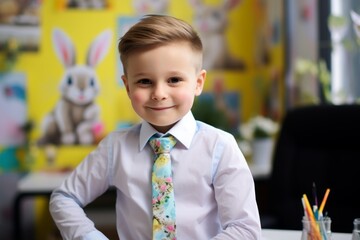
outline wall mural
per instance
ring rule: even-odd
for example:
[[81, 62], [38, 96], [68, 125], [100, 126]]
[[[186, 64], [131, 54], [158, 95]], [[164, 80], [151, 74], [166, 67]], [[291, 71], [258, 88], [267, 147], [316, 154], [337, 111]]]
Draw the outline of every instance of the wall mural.
[[[112, 29], [115, 41], [143, 15], [152, 13], [172, 15], [188, 22], [198, 30], [204, 43], [205, 57], [204, 67], [208, 70], [207, 78], [203, 94], [197, 99], [193, 109], [198, 118], [211, 123], [236, 135], [238, 126], [247, 118], [265, 108], [278, 110], [281, 106], [275, 99], [282, 101], [279, 91], [283, 84], [282, 1], [250, 0], [189, 0], [185, 1], [157, 0], [93, 0], [56, 0], [52, 1], [38, 0], [0, 0], [0, 54], [6, 53], [7, 45], [19, 45], [17, 61], [0, 74], [0, 123], [0, 173], [5, 172], [0, 180], [0, 224], [1, 234], [5, 240], [11, 237], [12, 200], [14, 196], [17, 182], [23, 171], [43, 171], [55, 173], [65, 171], [74, 167], [93, 149], [100, 136], [118, 128], [126, 127], [140, 120], [132, 110], [120, 77], [122, 71], [116, 46], [110, 33], [98, 34], [108, 28]], [[43, 217], [41, 213], [46, 213], [47, 206], [36, 205], [36, 211], [29, 207], [26, 216], [41, 215], [36, 221], [37, 239], [49, 239], [53, 236], [47, 235], [51, 228], [49, 218]], [[34, 124], [30, 131], [22, 132], [23, 127], [28, 121]], [[14, 33], [16, 42], [5, 37]], [[28, 224], [24, 222], [23, 229], [29, 229]], [[8, 120], [17, 116], [18, 120]], [[29, 3], [19, 7], [20, 3]], [[8, 175], [15, 171], [14, 175]]]
[[[29, 119], [35, 125], [28, 138], [36, 151], [31, 152], [35, 159], [34, 168], [41, 167], [45, 160], [54, 159], [54, 165], [68, 166], [77, 164], [65, 159], [81, 159], [82, 154], [90, 150], [104, 135], [113, 130], [129, 126], [140, 120], [127, 104], [128, 98], [121, 79], [123, 71], [116, 47], [117, 43], [111, 42], [112, 37], [109, 30], [99, 34], [106, 28], [114, 29], [116, 41], [145, 14], [169, 14], [184, 20], [193, 25], [199, 33], [204, 45], [204, 67], [208, 73], [203, 95], [195, 102], [194, 111], [201, 109], [197, 113], [204, 117], [203, 121], [210, 122], [214, 119], [221, 123], [213, 125], [227, 130], [236, 135], [237, 126], [252, 115], [259, 114], [279, 118], [281, 105], [280, 96], [282, 65], [281, 59], [282, 53], [281, 26], [282, 18], [281, 1], [277, 0], [275, 4], [269, 4], [264, 0], [247, 1], [241, 0], [190, 0], [184, 1], [156, 0], [134, 0], [121, 2], [109, 0], [96, 1], [100, 7], [81, 7], [81, 1], [70, 1], [58, 0], [53, 3], [31, 0], [46, 9], [42, 13], [48, 20], [40, 25], [43, 32], [41, 43], [44, 51], [38, 52], [28, 58], [22, 58], [20, 69], [25, 70], [31, 84], [26, 87], [30, 94]], [[47, 63], [49, 67], [45, 73], [32, 64], [35, 60], [40, 62], [36, 66]], [[214, 108], [204, 114], [199, 105], [209, 105], [214, 104]], [[86, 32], [79, 32], [78, 29], [88, 24], [95, 25]], [[224, 111], [226, 118], [221, 120], [216, 118], [218, 111]], [[120, 107], [122, 111], [112, 111], [113, 104]], [[56, 158], [52, 157], [54, 150], [48, 147], [56, 147]], [[92, 22], [92, 16], [101, 16]], [[95, 11], [94, 9], [104, 9], [104, 11]], [[92, 42], [88, 50], [86, 46]], [[88, 59], [84, 56], [89, 52]], [[249, 20], [245, 25], [244, 19]]]

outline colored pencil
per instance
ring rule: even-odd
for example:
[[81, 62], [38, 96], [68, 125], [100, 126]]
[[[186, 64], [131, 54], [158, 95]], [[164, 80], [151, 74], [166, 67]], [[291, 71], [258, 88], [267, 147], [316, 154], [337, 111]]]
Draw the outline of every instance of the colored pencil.
[[319, 209], [319, 213], [322, 215], [323, 210], [327, 200], [330, 190], [328, 187], [327, 189], [324, 196]]
[[313, 182], [313, 192], [314, 202], [317, 207], [319, 206], [318, 203], [317, 193], [316, 186], [315, 182]]

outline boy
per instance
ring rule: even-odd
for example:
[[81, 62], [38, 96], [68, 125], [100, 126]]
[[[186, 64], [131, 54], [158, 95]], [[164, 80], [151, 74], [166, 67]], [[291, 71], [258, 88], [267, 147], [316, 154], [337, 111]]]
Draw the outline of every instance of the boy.
[[[260, 239], [261, 229], [252, 176], [233, 136], [225, 132], [195, 120], [191, 112], [195, 96], [201, 95], [207, 71], [202, 69], [202, 44], [196, 32], [185, 22], [169, 16], [150, 15], [145, 17], [131, 28], [121, 39], [118, 46], [124, 69], [123, 80], [134, 110], [144, 121], [129, 129], [111, 133], [84, 160], [61, 186], [53, 192], [50, 202], [50, 212], [64, 239], [107, 239], [84, 214], [82, 208], [106, 191], [111, 186], [115, 187], [117, 192], [116, 211], [118, 236], [122, 240], [168, 239], [192, 240], [225, 239]], [[160, 163], [154, 164], [155, 155], [148, 141], [156, 134], [165, 138], [169, 136], [177, 143], [166, 157], [171, 156], [171, 161], [164, 157]], [[153, 165], [168, 164], [170, 161], [172, 166], [172, 176], [167, 177], [166, 184], [154, 187], [151, 180], [158, 179], [152, 172]], [[166, 206], [153, 213], [153, 204], [163, 197]], [[168, 187], [160, 196], [156, 195], [163, 186]], [[158, 216], [159, 212], [166, 213], [164, 217]]]

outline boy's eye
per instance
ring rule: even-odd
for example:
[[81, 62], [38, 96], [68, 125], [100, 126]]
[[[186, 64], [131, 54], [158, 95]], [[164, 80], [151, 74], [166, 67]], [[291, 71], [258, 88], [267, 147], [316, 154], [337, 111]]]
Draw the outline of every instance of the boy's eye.
[[141, 79], [136, 82], [141, 85], [146, 85], [151, 84], [151, 81], [148, 79]]
[[177, 83], [181, 81], [181, 79], [177, 77], [171, 77], [173, 78], [169, 78], [168, 82], [171, 83]]

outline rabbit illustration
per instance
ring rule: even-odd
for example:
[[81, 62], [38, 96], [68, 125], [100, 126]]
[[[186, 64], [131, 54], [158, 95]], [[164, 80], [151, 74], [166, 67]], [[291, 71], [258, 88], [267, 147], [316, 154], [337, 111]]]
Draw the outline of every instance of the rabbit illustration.
[[245, 65], [243, 61], [239, 59], [235, 59], [229, 52], [227, 46], [227, 41], [225, 36], [225, 32], [228, 22], [228, 11], [240, 3], [241, 0], [223, 0], [222, 4], [218, 6], [212, 6], [204, 4], [201, 0], [189, 0], [189, 3], [194, 7], [194, 19], [193, 23], [199, 34], [204, 46], [204, 56], [203, 65], [206, 70], [219, 69], [234, 69], [241, 70], [245, 69]]
[[133, 6], [136, 12], [136, 14], [141, 15], [152, 13], [153, 14], [164, 14], [167, 12], [169, 3], [169, 0], [133, 0]]
[[106, 30], [97, 36], [89, 48], [86, 61], [86, 65], [77, 65], [74, 46], [70, 38], [61, 30], [56, 28], [53, 32], [53, 42], [56, 54], [66, 69], [60, 84], [61, 99], [58, 102], [52, 112], [45, 117], [43, 123], [43, 135], [38, 144], [94, 144], [94, 138], [93, 129], [99, 122], [99, 107], [93, 102], [99, 91], [99, 85], [94, 67], [104, 58], [108, 51], [113, 33], [109, 30]]

